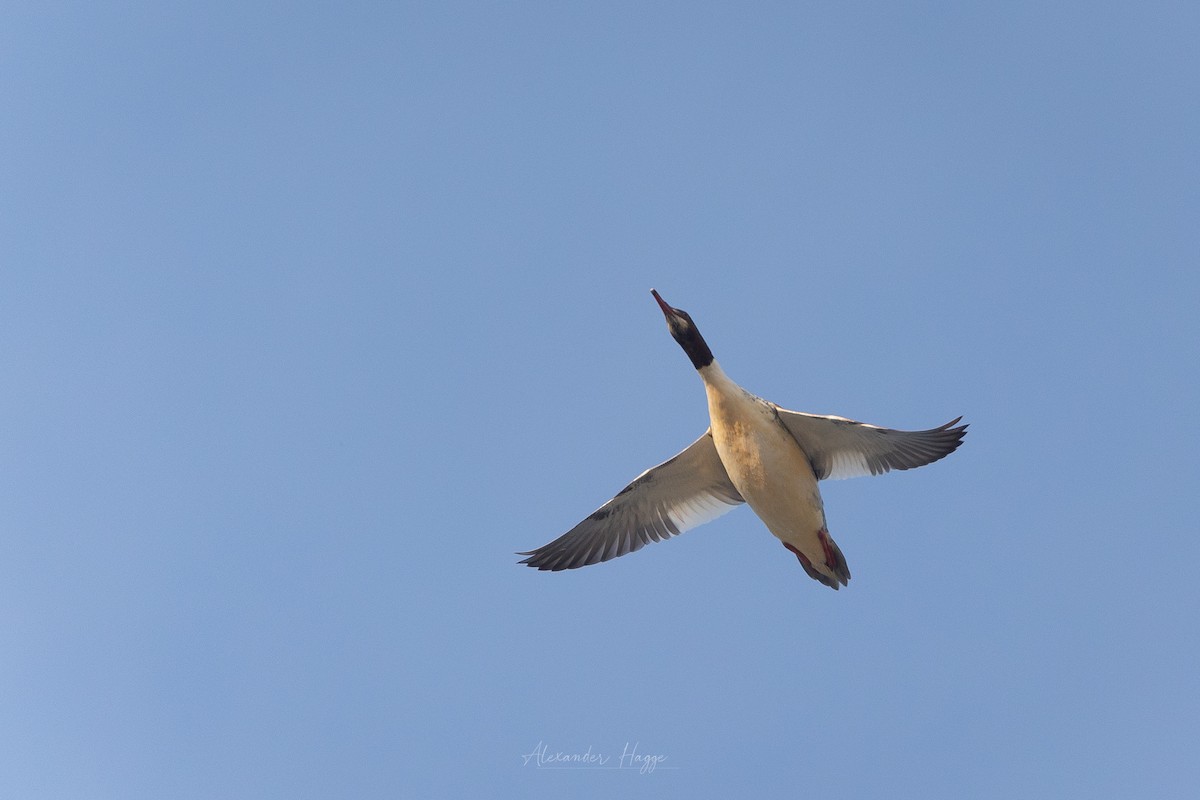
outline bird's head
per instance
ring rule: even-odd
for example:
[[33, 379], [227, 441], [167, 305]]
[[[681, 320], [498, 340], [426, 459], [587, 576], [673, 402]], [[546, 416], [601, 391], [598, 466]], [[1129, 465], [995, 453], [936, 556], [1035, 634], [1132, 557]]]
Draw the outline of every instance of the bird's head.
[[672, 307], [663, 300], [656, 290], [652, 289], [652, 294], [664, 313], [671, 335], [689, 357], [696, 369], [701, 369], [712, 363], [713, 359], [712, 353], [689, 314], [685, 311]]

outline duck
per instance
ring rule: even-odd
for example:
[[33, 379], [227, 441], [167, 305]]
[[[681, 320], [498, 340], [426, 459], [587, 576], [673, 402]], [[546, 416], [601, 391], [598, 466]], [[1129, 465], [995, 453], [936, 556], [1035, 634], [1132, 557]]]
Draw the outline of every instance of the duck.
[[790, 411], [751, 393], [726, 376], [689, 313], [668, 304], [654, 288], [650, 291], [665, 317], [670, 334], [683, 350], [702, 380], [706, 394], [710, 425], [706, 431], [677, 455], [645, 471], [576, 526], [544, 546], [516, 554], [526, 557], [518, 563], [543, 571], [563, 571], [606, 562], [705, 524], [745, 503], [787, 550], [794, 554], [809, 577], [836, 591], [852, 577], [842, 550], [829, 534], [819, 482], [921, 467], [946, 457], [961, 445], [968, 426], [959, 417], [932, 429], [911, 431], [881, 427], [842, 417]]

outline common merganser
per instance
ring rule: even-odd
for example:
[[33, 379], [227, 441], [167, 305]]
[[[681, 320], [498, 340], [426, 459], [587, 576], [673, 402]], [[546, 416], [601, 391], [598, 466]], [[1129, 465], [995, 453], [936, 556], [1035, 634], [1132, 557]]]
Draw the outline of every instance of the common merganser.
[[519, 562], [541, 570], [559, 571], [604, 562], [710, 521], [745, 502], [796, 558], [810, 577], [836, 590], [851, 578], [843, 553], [828, 532], [818, 481], [915, 468], [937, 461], [959, 447], [968, 425], [956, 426], [961, 416], [937, 428], [921, 431], [899, 431], [837, 417], [789, 411], [746, 391], [725, 375], [688, 313], [670, 306], [652, 289], [674, 339], [683, 348], [705, 384], [711, 427], [678, 455], [642, 473], [618, 494], [565, 534], [540, 548], [517, 554], [528, 557]]

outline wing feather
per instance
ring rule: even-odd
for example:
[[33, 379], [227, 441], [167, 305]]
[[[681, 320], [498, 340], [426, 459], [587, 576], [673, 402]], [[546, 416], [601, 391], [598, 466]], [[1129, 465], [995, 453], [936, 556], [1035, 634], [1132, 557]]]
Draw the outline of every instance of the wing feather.
[[718, 455], [710, 431], [707, 432], [676, 456], [644, 472], [614, 497], [565, 534], [540, 548], [517, 554], [528, 557], [519, 562], [541, 570], [559, 571], [603, 562], [640, 549], [647, 543], [664, 540], [719, 517], [744, 501], [732, 484]]
[[780, 418], [808, 456], [818, 479], [837, 479], [885, 473], [893, 469], [902, 470], [923, 466], [945, 457], [957, 449], [966, 433], [967, 424], [959, 425], [960, 417], [936, 428], [919, 431], [904, 431], [880, 427], [840, 417], [809, 414], [777, 408]]

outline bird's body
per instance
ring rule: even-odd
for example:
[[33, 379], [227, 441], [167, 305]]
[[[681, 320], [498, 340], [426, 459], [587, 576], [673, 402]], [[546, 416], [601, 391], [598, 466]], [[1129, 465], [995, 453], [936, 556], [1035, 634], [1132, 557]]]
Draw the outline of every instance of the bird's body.
[[643, 473], [615, 497], [561, 537], [525, 555], [524, 564], [543, 570], [564, 570], [606, 561], [702, 524], [746, 501], [768, 528], [799, 560], [809, 576], [836, 590], [851, 578], [841, 551], [828, 533], [818, 480], [917, 467], [942, 458], [959, 446], [967, 426], [954, 427], [958, 419], [931, 430], [910, 432], [881, 428], [842, 418], [789, 411], [749, 393], [725, 375], [689, 315], [669, 306], [654, 292], [673, 336], [685, 351], [705, 384], [711, 428], [677, 456]]
[[734, 487], [771, 532], [799, 557], [809, 574], [818, 573], [817, 580], [830, 585], [845, 584], [850, 574], [839, 574], [837, 564], [826, 564], [826, 548], [821, 538], [829, 542], [822, 500], [809, 458], [782, 422], [774, 405], [744, 390], [725, 375], [717, 361], [699, 370], [706, 389], [713, 438], [718, 455]]

